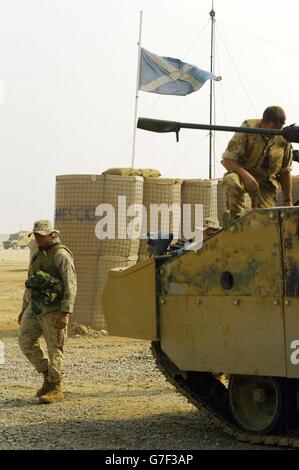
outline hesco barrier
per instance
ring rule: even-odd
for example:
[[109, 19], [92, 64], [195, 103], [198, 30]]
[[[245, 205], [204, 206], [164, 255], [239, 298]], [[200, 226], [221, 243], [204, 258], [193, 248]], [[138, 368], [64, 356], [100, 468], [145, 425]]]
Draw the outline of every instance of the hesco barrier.
[[78, 289], [74, 314], [72, 320], [91, 326], [96, 329], [105, 329], [106, 325], [101, 300], [102, 295], [107, 279], [109, 270], [118, 267], [127, 267], [136, 264], [138, 257], [124, 258], [120, 257], [87, 255], [75, 255], [75, 263], [77, 275]]
[[[151, 205], [156, 204], [159, 206], [163, 204], [170, 206], [175, 203], [181, 207], [181, 188], [183, 180], [163, 178], [144, 178], [144, 188], [143, 205], [145, 206], [147, 213], [147, 218], [146, 231], [150, 232], [150, 221]], [[169, 231], [173, 231], [176, 226], [180, 227], [181, 220], [180, 218], [180, 214], [170, 213], [169, 222]], [[144, 260], [147, 256], [147, 246], [146, 239], [142, 239], [140, 242], [139, 257]], [[159, 232], [161, 229], [161, 215], [159, 212], [158, 222]]]
[[[56, 177], [56, 199], [55, 226], [60, 232], [61, 238], [74, 254], [76, 269], [78, 277], [78, 292], [72, 320], [81, 322], [96, 328], [106, 328], [100, 300], [109, 269], [121, 266], [127, 266], [137, 263], [140, 240], [122, 239], [110, 239], [100, 240], [96, 237], [95, 230], [100, 217], [96, 217], [96, 208], [101, 204], [109, 204], [114, 208], [115, 216], [115, 232], [126, 230], [126, 210], [131, 204], [142, 203], [143, 195], [143, 177], [129, 177], [109, 175], [65, 175]], [[118, 210], [118, 195], [125, 196], [126, 200], [122, 200], [123, 205]]]
[[[192, 180], [184, 180], [182, 187], [182, 204], [191, 204], [191, 230], [194, 231], [195, 229], [195, 204], [203, 204], [203, 219], [211, 218], [216, 220], [218, 219], [217, 202], [217, 180], [190, 179]], [[182, 224], [183, 222], [183, 209], [182, 211]]]
[[[139, 240], [117, 239], [111, 239], [99, 240], [95, 235], [96, 224], [100, 218], [95, 215], [96, 209], [99, 204], [110, 204], [115, 210], [115, 233], [126, 229], [126, 220], [124, 213], [130, 205], [138, 203], [142, 204], [143, 192], [143, 177], [129, 177], [109, 175], [68, 175], [56, 177], [56, 203], [55, 220], [56, 226], [62, 233], [64, 242], [75, 254], [95, 254], [125, 257], [138, 255]], [[126, 196], [125, 211], [118, 212], [118, 195]]]

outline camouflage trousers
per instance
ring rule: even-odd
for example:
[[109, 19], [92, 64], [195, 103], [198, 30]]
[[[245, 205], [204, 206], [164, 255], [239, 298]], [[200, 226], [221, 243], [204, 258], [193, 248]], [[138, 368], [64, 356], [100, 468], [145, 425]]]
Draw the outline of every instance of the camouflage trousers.
[[277, 195], [276, 191], [271, 189], [265, 185], [260, 184], [259, 191], [249, 194], [247, 192], [243, 182], [238, 174], [234, 172], [229, 172], [224, 175], [222, 182], [226, 195], [226, 204], [232, 218], [235, 218], [237, 214], [248, 207], [246, 204], [246, 195], [248, 194], [251, 200], [251, 206], [254, 208], [262, 208], [275, 207], [277, 203]]
[[[33, 314], [30, 306], [28, 306], [22, 317], [18, 338], [20, 349], [35, 368], [40, 373], [48, 371], [48, 380], [52, 383], [57, 383], [61, 381], [62, 377], [63, 355], [63, 348], [67, 333], [67, 327], [59, 330], [56, 326], [56, 322], [58, 315], [62, 312], [56, 311], [50, 312], [39, 315]], [[41, 345], [40, 341], [41, 335], [45, 339], [48, 355], [46, 355]]]

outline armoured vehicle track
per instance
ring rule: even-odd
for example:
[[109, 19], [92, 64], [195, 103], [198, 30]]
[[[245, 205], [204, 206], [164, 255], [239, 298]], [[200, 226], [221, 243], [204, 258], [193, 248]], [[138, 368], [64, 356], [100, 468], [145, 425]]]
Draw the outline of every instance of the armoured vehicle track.
[[184, 379], [182, 374], [163, 352], [160, 346], [160, 342], [152, 342], [151, 349], [157, 366], [160, 371], [164, 375], [168, 382], [172, 384], [180, 394], [186, 397], [188, 401], [199, 409], [203, 409], [208, 413], [210, 421], [222, 430], [223, 432], [239, 441], [254, 444], [277, 446], [287, 448], [299, 448], [299, 430], [292, 430], [290, 434], [263, 435], [246, 433], [237, 428], [232, 421], [228, 406], [227, 389], [219, 380], [209, 373], [196, 373], [196, 375], [188, 375]]

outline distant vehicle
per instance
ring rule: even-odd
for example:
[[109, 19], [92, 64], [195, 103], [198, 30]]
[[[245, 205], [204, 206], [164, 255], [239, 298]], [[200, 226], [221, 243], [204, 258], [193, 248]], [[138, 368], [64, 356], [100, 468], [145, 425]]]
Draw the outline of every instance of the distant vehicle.
[[4, 249], [10, 249], [8, 248], [16, 249], [20, 248], [23, 249], [29, 246], [29, 239], [28, 234], [31, 232], [25, 231], [21, 231], [16, 233], [10, 234], [9, 239], [3, 242], [2, 242]]

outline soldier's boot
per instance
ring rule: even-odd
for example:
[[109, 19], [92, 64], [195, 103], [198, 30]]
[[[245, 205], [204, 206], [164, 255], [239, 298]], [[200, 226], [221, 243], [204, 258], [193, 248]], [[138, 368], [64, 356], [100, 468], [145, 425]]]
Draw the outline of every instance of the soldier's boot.
[[44, 371], [43, 373], [44, 379], [43, 383], [40, 389], [38, 389], [36, 393], [36, 397], [39, 397], [46, 394], [47, 393], [51, 390], [51, 384], [48, 379], [48, 371]]
[[48, 404], [49, 403], [54, 403], [62, 400], [63, 398], [63, 393], [61, 385], [61, 382], [60, 382], [53, 384], [52, 382], [51, 386], [51, 390], [47, 393], [44, 395], [39, 397], [39, 402], [42, 403]]

